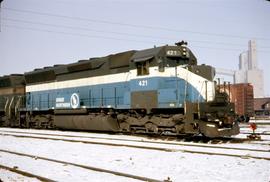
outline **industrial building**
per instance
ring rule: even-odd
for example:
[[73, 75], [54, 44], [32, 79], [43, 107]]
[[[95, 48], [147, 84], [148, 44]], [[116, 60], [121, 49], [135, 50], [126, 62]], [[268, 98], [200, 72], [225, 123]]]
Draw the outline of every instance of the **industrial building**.
[[240, 54], [239, 59], [239, 70], [235, 71], [235, 75], [234, 77], [235, 83], [250, 83], [253, 85], [254, 93], [254, 98], [263, 98], [264, 96], [264, 85], [263, 70], [258, 68], [257, 53], [256, 44], [255, 40], [250, 40], [248, 44], [248, 51], [246, 51]]
[[268, 117], [269, 119], [270, 113], [270, 97], [265, 97], [267, 98], [255, 98], [254, 101], [254, 110], [257, 118], [266, 118]]
[[263, 70], [259, 68], [258, 64], [256, 44], [255, 40], [250, 40], [248, 43], [248, 50], [243, 52], [239, 56], [239, 70], [233, 71], [235, 70], [230, 70], [218, 68], [217, 73], [218, 75], [229, 76], [233, 79], [232, 85], [228, 85], [224, 88], [222, 85], [221, 88], [227, 92], [230, 97], [230, 101], [235, 104], [235, 110], [238, 115], [261, 117], [270, 117], [270, 98], [264, 98], [264, 83]]

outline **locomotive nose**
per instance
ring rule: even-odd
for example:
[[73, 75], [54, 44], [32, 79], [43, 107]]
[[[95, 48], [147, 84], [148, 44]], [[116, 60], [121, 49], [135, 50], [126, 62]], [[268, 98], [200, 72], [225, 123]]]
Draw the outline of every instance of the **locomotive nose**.
[[230, 127], [223, 127], [219, 128], [218, 123], [204, 123], [200, 125], [200, 130], [203, 135], [207, 137], [213, 138], [218, 137], [224, 137], [234, 135], [236, 135], [240, 133], [239, 125], [235, 122], [234, 121]]

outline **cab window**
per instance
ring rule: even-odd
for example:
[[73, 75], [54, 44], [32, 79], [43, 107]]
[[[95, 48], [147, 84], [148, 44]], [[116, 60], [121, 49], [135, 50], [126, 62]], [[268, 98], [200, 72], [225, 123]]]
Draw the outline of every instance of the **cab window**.
[[141, 62], [137, 62], [136, 65], [137, 69], [137, 73], [138, 77], [140, 75], [148, 75], [149, 73], [149, 61], [145, 61]]

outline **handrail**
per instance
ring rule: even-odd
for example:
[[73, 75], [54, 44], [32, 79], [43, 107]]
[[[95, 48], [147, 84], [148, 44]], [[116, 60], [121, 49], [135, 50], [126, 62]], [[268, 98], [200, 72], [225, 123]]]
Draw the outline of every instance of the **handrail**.
[[8, 118], [11, 118], [11, 109], [15, 96], [13, 96], [10, 102], [9, 106], [8, 115], [7, 114]]
[[9, 97], [7, 97], [6, 103], [4, 108], [5, 114], [7, 111], [7, 109], [9, 101]]

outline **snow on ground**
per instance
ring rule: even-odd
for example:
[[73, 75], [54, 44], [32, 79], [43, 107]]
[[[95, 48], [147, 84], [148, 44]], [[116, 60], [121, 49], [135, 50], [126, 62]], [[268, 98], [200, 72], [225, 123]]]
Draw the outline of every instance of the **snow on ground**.
[[[70, 141], [77, 141], [75, 140], [90, 142], [109, 143], [133, 146], [141, 146], [159, 148], [165, 149], [169, 149], [175, 151], [188, 151], [192, 150], [193, 151], [208, 152], [217, 153], [236, 154], [246, 156], [255, 156], [266, 157], [270, 158], [270, 152], [266, 152], [260, 153], [252, 151], [234, 150], [233, 149], [229, 150], [225, 150], [222, 148], [210, 148], [207, 146], [213, 146], [213, 144], [209, 144], [184, 142], [168, 142], [169, 144], [158, 143], [159, 140], [154, 143], [143, 143], [140, 141], [143, 139], [143, 141], [150, 141], [154, 142], [151, 140], [138, 137], [137, 140], [128, 141], [114, 140], [110, 140], [94, 138], [88, 138], [72, 137], [72, 138], [64, 136], [45, 136], [46, 138], [59, 139], [67, 139]], [[254, 144], [246, 143], [236, 144], [230, 143], [232, 144], [217, 144], [214, 146], [218, 146], [230, 148], [235, 148], [235, 147], [239, 148], [258, 149], [270, 151], [270, 146], [268, 145]], [[30, 136], [39, 137], [42, 135], [32, 134]], [[28, 136], [30, 135], [28, 134], [18, 134], [21, 136]], [[179, 144], [183, 144], [181, 145], [174, 145], [175, 143]], [[126, 136], [121, 135], [122, 139]], [[100, 136], [96, 133], [96, 137]], [[0, 128], [0, 134], [2, 130]], [[6, 135], [9, 132], [5, 132]], [[77, 136], [73, 134], [72, 136]], [[188, 146], [185, 145], [190, 145]]]
[[[108, 146], [70, 142], [46, 140], [26, 138], [20, 138], [0, 135], [0, 149], [19, 152], [66, 161], [113, 170], [127, 173], [137, 175], [163, 180], [169, 177], [174, 181], [239, 181], [246, 181], [250, 182], [255, 181], [270, 181], [270, 162], [267, 160], [261, 160], [249, 158], [245, 159], [241, 158], [211, 155], [188, 153], [181, 151], [169, 152], [123, 147]], [[43, 161], [39, 159], [35, 160], [0, 152], [0, 164], [7, 165], [11, 167], [16, 166], [20, 168], [48, 178], [52, 178], [58, 181], [130, 181], [130, 178], [123, 178], [109, 174], [92, 171], [88, 171], [72, 166], [65, 166], [51, 162]], [[102, 136], [106, 137], [110, 136], [122, 138], [135, 139], [139, 137], [128, 136], [86, 133], [78, 133], [77, 131], [75, 135], [90, 136]], [[262, 145], [245, 143], [243, 144], [222, 144], [228, 146], [262, 147]], [[0, 179], [3, 179], [10, 175], [6, 173], [0, 173]], [[47, 132], [64, 134], [63, 132], [57, 131], [45, 131]], [[74, 132], [65, 132], [65, 134], [74, 134]], [[269, 143], [265, 147], [269, 147]], [[42, 132], [40, 129], [38, 132]]]
[[[20, 139], [12, 137], [1, 137], [1, 149], [6, 149], [13, 150], [16, 145], [16, 151], [33, 154], [39, 156], [43, 156], [93, 166], [126, 172], [134, 174], [146, 176], [163, 180], [169, 176], [175, 181], [228, 181], [257, 181], [269, 181], [270, 167], [269, 161], [261, 160], [245, 159], [229, 157], [203, 155], [178, 152], [165, 152], [126, 148], [127, 147], [112, 147], [96, 145], [89, 145], [66, 142], [58, 141], [41, 141], [37, 139]], [[87, 179], [95, 179], [97, 181], [103, 181], [107, 179], [111, 179], [111, 177], [100, 178], [97, 176], [89, 178], [82, 175], [81, 172], [74, 172], [74, 170], [68, 170], [61, 172], [55, 170], [49, 171], [45, 171], [46, 177], [51, 177], [60, 181], [87, 181]], [[19, 160], [12, 155], [8, 156], [1, 153], [1, 164], [18, 165]], [[39, 171], [43, 172], [44, 168], [47, 169], [46, 165], [37, 165], [33, 168], [33, 163], [25, 164], [26, 160], [21, 159], [21, 165], [25, 165], [29, 167], [35, 172]], [[59, 165], [55, 165], [52, 169], [59, 169]], [[64, 176], [63, 173], [67, 173], [68, 176]], [[4, 141], [8, 142], [3, 145]], [[51, 174], [48, 176], [47, 173]]]
[[[122, 144], [133, 145], [147, 146], [163, 148], [168, 148], [174, 150], [186, 150], [191, 149], [195, 150], [199, 148], [201, 152], [203, 146], [213, 146], [212, 144], [200, 143], [185, 142], [181, 141], [165, 141], [161, 139], [147, 138], [148, 137], [138, 136], [116, 135], [103, 134], [97, 133], [91, 133], [71, 132], [61, 131], [39, 130], [24, 129], [4, 128], [0, 128], [0, 135], [3, 131], [5, 135], [6, 134], [15, 134], [11, 132], [24, 132], [17, 135], [24, 136], [28, 136], [41, 137], [63, 139], [84, 141], [108, 143]], [[215, 144], [215, 146], [219, 146], [223, 147], [234, 148], [234, 147], [241, 148], [257, 149], [268, 150], [270, 151], [270, 145], [259, 145], [262, 143], [269, 143], [269, 141], [247, 141], [244, 143], [225, 143]], [[238, 138], [246, 138], [247, 134], [241, 135], [235, 136]], [[203, 151], [210, 151], [219, 150], [217, 149], [212, 150], [207, 148]], [[152, 144], [146, 143], [142, 143], [142, 141], [154, 142]], [[270, 157], [270, 153], [266, 153], [265, 157]], [[262, 136], [262, 140], [268, 137], [270, 136]], [[193, 146], [180, 146], [188, 144]], [[52, 136], [47, 134], [55, 134]], [[240, 152], [239, 154], [246, 155]], [[127, 141], [123, 141], [124, 138]], [[166, 144], [161, 143], [166, 142]], [[107, 140], [112, 139], [114, 140]], [[173, 145], [178, 144], [180, 145]], [[270, 132], [270, 127], [269, 130]], [[231, 151], [234, 152], [236, 151]]]
[[103, 181], [103, 179], [110, 179], [110, 181], [114, 181], [118, 182], [123, 181], [137, 181], [135, 180], [131, 180], [123, 177], [119, 177], [111, 174], [103, 173], [99, 173], [94, 171], [90, 171], [86, 169], [72, 166], [68, 165], [65, 165], [54, 162], [50, 162], [46, 161], [36, 158], [31, 158], [19, 156], [2, 152], [0, 152], [0, 157], [6, 159], [10, 159], [1, 161], [1, 163], [7, 166], [11, 167], [15, 166], [24, 171], [30, 171], [35, 174], [57, 181], [89, 181], [89, 179], [95, 179], [92, 181]]
[[257, 123], [257, 130], [256, 128], [255, 133], [268, 134], [266, 135], [261, 135], [262, 139], [266, 140], [270, 140], [270, 120], [263, 122], [263, 120], [261, 120], [257, 122], [251, 121], [248, 123], [240, 123], [240, 133], [251, 133], [253, 132], [249, 125], [251, 123]]
[[261, 119], [252, 119], [248, 122], [250, 123], [254, 122], [255, 123], [259, 123], [270, 124], [270, 119], [263, 120]]
[[12, 172], [9, 171], [4, 169], [0, 169], [0, 181], [2, 180], [4, 182], [29, 182], [27, 181], [36, 182], [40, 182], [40, 180], [33, 178], [26, 177], [22, 175]]

